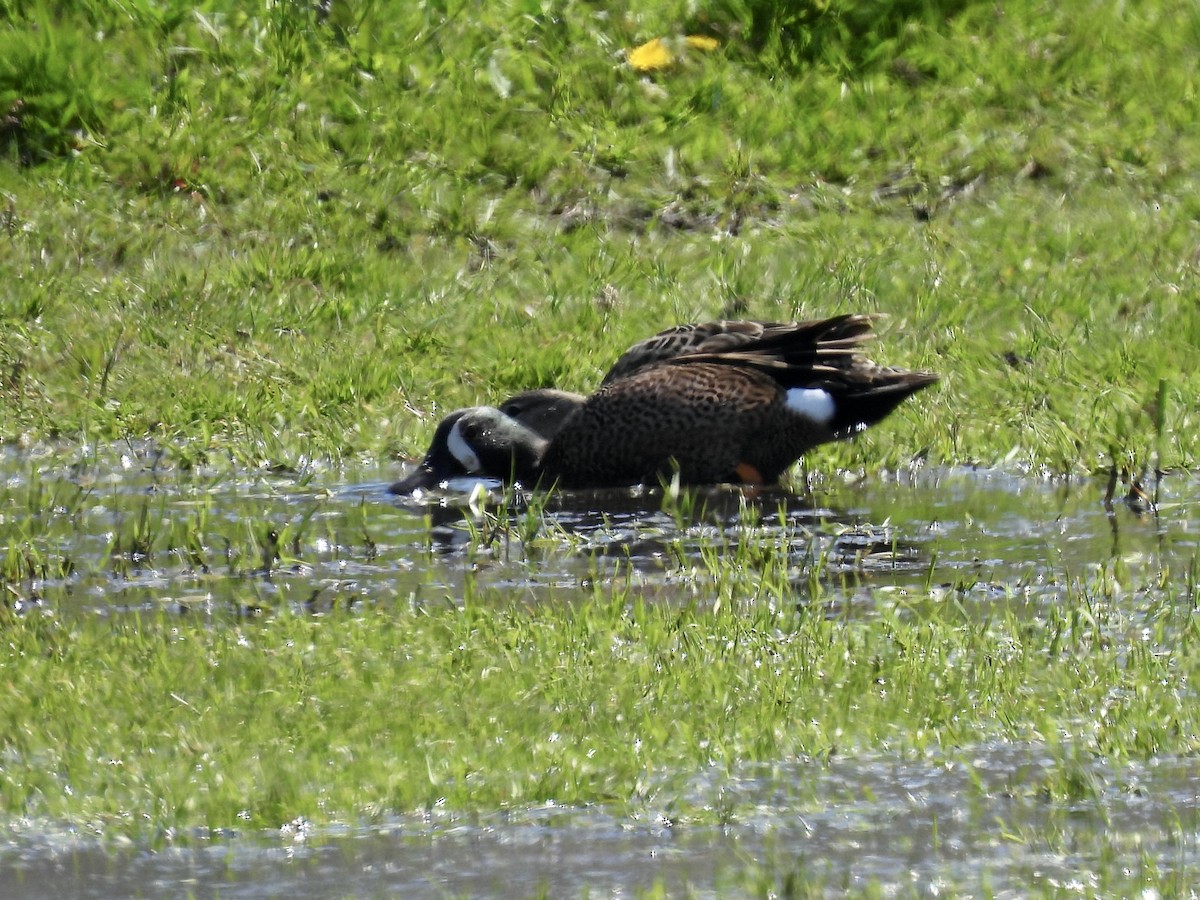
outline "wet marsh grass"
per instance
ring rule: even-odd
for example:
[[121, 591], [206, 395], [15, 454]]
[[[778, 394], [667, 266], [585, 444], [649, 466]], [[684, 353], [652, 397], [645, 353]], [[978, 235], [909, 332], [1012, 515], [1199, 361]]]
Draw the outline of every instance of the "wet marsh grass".
[[1062, 759], [1061, 774], [1029, 788], [1058, 799], [1078, 799], [1072, 759], [1096, 756], [1116, 762], [1193, 753], [1199, 724], [1187, 685], [1196, 675], [1194, 616], [1164, 611], [1141, 626], [1148, 632], [1135, 646], [1114, 638], [1092, 612], [1053, 612], [1041, 620], [973, 619], [952, 603], [918, 612], [899, 604], [881, 609], [876, 620], [838, 618], [740, 596], [743, 602], [670, 608], [600, 586], [567, 608], [534, 606], [495, 589], [476, 593], [469, 580], [465, 601], [387, 604], [313, 617], [282, 610], [259, 622], [224, 625], [171, 613], [64, 621], [38, 614], [5, 617], [5, 684], [0, 711], [8, 735], [0, 797], [13, 814], [51, 821], [90, 822], [111, 832], [153, 836], [198, 825], [269, 829], [300, 816], [323, 822], [349, 822], [434, 808], [467, 812], [553, 801], [565, 805], [612, 804], [629, 816], [667, 810], [681, 824], [707, 822], [714, 811], [682, 800], [679, 787], [697, 770], [770, 760], [821, 759], [885, 747], [902, 758], [954, 752], [992, 741], [1043, 745], [1048, 756]]
[[[1200, 729], [1190, 684], [1198, 675], [1195, 558], [1165, 553], [1159, 565], [1120, 554], [1080, 571], [1063, 565], [1041, 574], [1058, 588], [1029, 611], [1019, 582], [1004, 582], [1011, 597], [977, 605], [970, 580], [944, 586], [915, 566], [908, 590], [845, 589], [871, 571], [871, 555], [904, 556], [893, 527], [813, 523], [769, 499], [756, 505], [718, 493], [665, 491], [642, 536], [600, 516], [597, 531], [563, 527], [549, 498], [477, 497], [450, 520], [431, 515], [419, 547], [395, 538], [395, 517], [414, 513], [345, 496], [330, 505], [311, 487], [273, 499], [259, 477], [217, 495], [203, 475], [158, 466], [130, 481], [97, 477], [90, 492], [46, 478], [31, 486], [39, 506], [9, 484], [6, 505], [24, 502], [31, 521], [72, 523], [56, 544], [76, 560], [77, 570], [57, 582], [27, 576], [9, 582], [18, 591], [41, 585], [45, 603], [0, 605], [0, 726], [6, 736], [0, 773], [0, 807], [16, 819], [156, 845], [271, 833], [287, 822], [358, 827], [405, 817], [451, 823], [552, 802], [565, 809], [601, 808], [624, 820], [666, 822], [672, 828], [741, 827], [761, 814], [760, 799], [695, 786], [699, 776], [715, 784], [755, 764], [793, 766], [786, 803], [799, 813], [840, 801], [822, 792], [820, 776], [831, 763], [881, 755], [894, 760], [967, 759], [989, 745], [1025, 747], [1040, 761], [1036, 779], [1014, 770], [1007, 790], [1021, 801], [1104, 814], [1127, 766], [1192, 756]], [[799, 878], [813, 890], [837, 880], [768, 856], [727, 877], [733, 894], [770, 879]], [[618, 545], [654, 540], [661, 570], [649, 576], [676, 586], [670, 602], [654, 595]], [[143, 539], [148, 557], [120, 554], [92, 536], [99, 522]], [[121, 584], [162, 579], [155, 602], [120, 605]], [[535, 596], [535, 579], [589, 553], [597, 553], [593, 575], [551, 576]], [[113, 595], [103, 606], [71, 612], [72, 593], [101, 582]], [[355, 588], [356, 571], [399, 565], [409, 574]], [[1030, 824], [1007, 839], [1032, 848], [1052, 838]], [[1117, 510], [1123, 527], [1143, 527], [1133, 510]], [[203, 585], [208, 601], [186, 599], [192, 583]], [[1176, 871], [1167, 865], [1149, 884], [1167, 884]], [[458, 535], [445, 544], [427, 535], [438, 528]], [[1133, 877], [1105, 870], [1106, 884]]]
[[[200, 828], [269, 830], [295, 818], [348, 823], [431, 809], [453, 816], [552, 800], [680, 822], [738, 821], [746, 810], [692, 797], [681, 787], [696, 771], [778, 759], [968, 751], [982, 741], [1028, 742], [1056, 763], [1037, 784], [1013, 786], [1067, 807], [1096, 796], [1084, 758], [1123, 762], [1195, 753], [1197, 562], [1131, 566], [1118, 551], [1084, 571], [1053, 568], [1062, 607], [1012, 612], [1028, 584], [982, 565], [935, 585], [936, 554], [922, 594], [871, 590], [863, 609], [825, 600], [875, 553], [903, 561], [908, 536], [879, 525], [843, 537], [804, 530], [714, 530], [690, 492], [667, 496], [656, 534], [666, 578], [691, 587], [691, 604], [657, 604], [626, 560], [621, 527], [586, 535], [560, 528], [542, 503], [485, 505], [458, 523], [429, 522], [447, 545], [388, 546], [393, 510], [372, 498], [288, 494], [357, 459], [413, 458], [445, 410], [543, 384], [588, 391], [622, 347], [673, 322], [731, 316], [779, 319], [853, 310], [887, 312], [879, 360], [943, 373], [944, 381], [863, 438], [814, 453], [794, 481], [802, 487], [929, 462], [996, 463], [1040, 474], [1112, 473], [1131, 514], [1157, 471], [1196, 464], [1200, 359], [1194, 52], [1200, 21], [1189, 4], [900, 3], [825, 4], [826, 18], [780, 20], [778, 3], [333, 3], [327, 20], [304, 4], [0, 1], [0, 439], [40, 454], [48, 444], [91, 447], [151, 436], [162, 450], [163, 479], [132, 500], [69, 454], [0, 485], [0, 808], [6, 816], [182, 842]], [[695, 29], [717, 36], [721, 48], [654, 75], [632, 73], [618, 51]], [[74, 591], [152, 584], [161, 577], [171, 588], [112, 616], [69, 615]], [[490, 584], [498, 560], [536, 571], [591, 553], [595, 572], [531, 587]], [[401, 557], [405, 587], [363, 598], [354, 568]], [[800, 895], [817, 883], [778, 858], [760, 882]], [[232, 518], [206, 496], [231, 478], [247, 486]], [[1001, 596], [982, 610], [970, 592], [994, 582]], [[1147, 861], [1148, 881], [1169, 887], [1173, 872]]]
[[[1000, 789], [1012, 804], [1049, 810], [1050, 823], [1027, 824], [1015, 813], [1004, 839], [1010, 847], [1081, 852], [1067, 818], [1106, 815], [1114, 797], [1130, 792], [1128, 769], [1195, 755], [1200, 724], [1190, 685], [1198, 675], [1196, 604], [1156, 571], [1126, 582], [1118, 599], [1111, 568], [1081, 578], [1063, 572], [1064, 601], [1038, 614], [902, 594], [877, 594], [869, 615], [845, 605], [831, 607], [796, 590], [787, 567], [762, 563], [782, 556], [750, 528], [724, 552], [690, 560], [698, 598], [672, 605], [645, 598], [633, 577], [594, 580], [560, 592], [564, 603], [531, 602], [520, 590], [486, 585], [487, 556], [502, 551], [495, 539], [461, 552], [472, 563], [459, 590], [394, 594], [359, 604], [262, 603], [246, 581], [247, 610], [59, 616], [48, 610], [3, 614], [0, 714], [6, 737], [0, 776], [0, 806], [23, 821], [77, 827], [99, 835], [186, 846], [221, 836], [270, 834], [287, 822], [358, 827], [402, 818], [450, 824], [552, 802], [563, 809], [601, 808], [628, 822], [661, 822], [673, 829], [750, 826], [762, 815], [761, 798], [718, 787], [754, 766], [788, 767], [786, 808], [796, 815], [872, 803], [869, 793], [830, 796], [820, 782], [829, 764], [879, 757], [913, 765], [966, 764], [990, 747], [1023, 748], [1037, 764], [1031, 773], [1011, 763]], [[1150, 857], [1131, 869], [1120, 840], [1096, 833], [1093, 864], [1098, 885], [1170, 884], [1178, 870]], [[724, 877], [732, 894], [791, 879], [813, 891], [845, 877], [769, 854]], [[997, 786], [980, 782], [957, 797], [966, 806], [996, 797]], [[1054, 810], [1062, 811], [1061, 833], [1053, 831]]]

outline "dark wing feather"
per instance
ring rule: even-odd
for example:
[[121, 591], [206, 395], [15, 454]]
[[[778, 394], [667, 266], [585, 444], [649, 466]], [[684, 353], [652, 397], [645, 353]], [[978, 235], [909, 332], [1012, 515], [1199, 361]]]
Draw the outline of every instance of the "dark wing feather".
[[613, 365], [603, 379], [602, 386], [657, 364], [683, 356], [701, 352], [709, 353], [730, 351], [760, 339], [781, 329], [790, 330], [793, 324], [750, 321], [724, 321], [676, 325], [630, 346]]

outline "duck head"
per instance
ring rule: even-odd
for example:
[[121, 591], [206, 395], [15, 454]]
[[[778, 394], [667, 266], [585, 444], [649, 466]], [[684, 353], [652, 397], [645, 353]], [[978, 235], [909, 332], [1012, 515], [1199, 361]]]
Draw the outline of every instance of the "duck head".
[[389, 488], [391, 494], [407, 494], [436, 487], [452, 478], [467, 476], [498, 479], [507, 482], [515, 481], [531, 485], [537, 481], [539, 464], [548, 442], [546, 438], [498, 408], [483, 406], [457, 410], [443, 419], [436, 430], [429, 450], [413, 472]]

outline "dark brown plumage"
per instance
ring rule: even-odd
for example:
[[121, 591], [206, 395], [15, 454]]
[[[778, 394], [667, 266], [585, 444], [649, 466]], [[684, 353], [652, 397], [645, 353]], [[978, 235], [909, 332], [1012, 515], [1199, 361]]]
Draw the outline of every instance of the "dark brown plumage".
[[729, 352], [770, 334], [781, 333], [812, 323], [769, 323], [739, 320], [723, 320], [706, 323], [676, 325], [634, 344], [625, 351], [611, 367], [602, 381], [602, 386], [655, 364], [693, 353], [704, 352]]
[[872, 337], [872, 315], [848, 315], [797, 323], [724, 322], [675, 327], [631, 347], [611, 369], [598, 391], [587, 398], [561, 392], [533, 391], [510, 399], [501, 408], [481, 407], [455, 412], [451, 426], [441, 428], [422, 466], [392, 489], [404, 493], [456, 475], [470, 474], [566, 487], [614, 486], [653, 481], [677, 471], [682, 483], [772, 483], [803, 454], [821, 443], [851, 436], [882, 419], [909, 395], [938, 380], [936, 374], [879, 367], [862, 355], [860, 345]]

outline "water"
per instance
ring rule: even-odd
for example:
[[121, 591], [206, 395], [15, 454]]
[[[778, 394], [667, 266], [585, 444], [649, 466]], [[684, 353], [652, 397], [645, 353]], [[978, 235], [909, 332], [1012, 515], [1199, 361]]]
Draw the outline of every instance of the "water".
[[[825, 885], [829, 895], [871, 887], [925, 896], [989, 887], [1000, 896], [1023, 896], [1030, 888], [1062, 888], [1071, 895], [1095, 888], [1096, 859], [1124, 859], [1132, 873], [1144, 867], [1177, 872], [1182, 886], [1200, 877], [1200, 760], [1169, 758], [1117, 770], [1093, 761], [1081, 773], [1095, 785], [1095, 795], [1075, 803], [1053, 803], [1027, 789], [1058, 764], [1027, 745], [993, 745], [956, 759], [902, 760], [879, 755], [817, 766], [806, 760], [752, 767], [731, 777], [698, 777], [694, 792], [711, 803], [736, 800], [754, 811], [722, 826], [673, 826], [666, 814], [643, 820], [619, 820], [595, 810], [532, 808], [509, 814], [458, 819], [448, 815], [395, 821], [367, 829], [308, 830], [301, 822], [271, 834], [206, 836], [184, 846], [152, 851], [17, 822], [0, 831], [0, 888], [5, 898], [39, 898], [54, 894], [81, 898], [192, 896], [228, 898], [382, 896], [576, 896], [584, 893], [626, 896], [658, 886], [675, 895], [689, 890], [702, 896], [745, 890], [726, 874], [765, 862]], [[820, 802], [797, 803], [797, 786], [810, 781]]]
[[[286, 608], [311, 613], [359, 604], [442, 602], [461, 596], [466, 581], [534, 603], [573, 603], [596, 579], [626, 582], [650, 602], [683, 604], [707, 598], [703, 553], [756, 546], [759, 560], [784, 560], [796, 600], [840, 615], [873, 616], [881, 603], [958, 604], [971, 616], [1002, 607], [1032, 617], [1070, 601], [1082, 583], [1105, 585], [1119, 612], [1102, 622], [1112, 640], [1130, 642], [1161, 598], [1152, 590], [1155, 572], [1195, 569], [1200, 485], [1180, 475], [1162, 481], [1156, 511], [1121, 487], [1108, 505], [1103, 481], [1066, 482], [987, 470], [923, 469], [867, 480], [825, 479], [805, 495], [716, 489], [664, 504], [659, 492], [632, 491], [553, 498], [543, 511], [522, 501], [500, 513], [469, 486], [414, 502], [385, 494], [395, 472], [368, 466], [259, 474], [228, 466], [184, 471], [164, 466], [152, 446], [132, 445], [72, 456], [5, 453], [0, 459], [0, 524], [10, 550], [21, 548], [23, 577], [10, 583], [11, 605], [29, 614], [112, 617], [150, 610], [211, 617], [215, 625]], [[0, 896], [7, 898], [165, 896], [269, 897], [634, 894], [658, 886], [670, 893], [723, 894], [763, 889], [788, 872], [832, 895], [877, 884], [886, 893], [988, 892], [1017, 896], [1032, 886], [1075, 894], [1094, 890], [1097, 860], [1127, 859], [1130, 879], [1145, 871], [1174, 872], [1181, 887], [1200, 876], [1200, 759], [1167, 757], [1125, 766], [1084, 758], [1074, 764], [1079, 796], [1064, 800], [1041, 793], [1063, 758], [1035, 744], [987, 744], [955, 756], [860, 755], [823, 761], [800, 759], [694, 774], [690, 799], [699, 806], [740, 811], [718, 826], [678, 825], [667, 808], [620, 819], [603, 809], [540, 807], [466, 817], [439, 810], [359, 828], [317, 829], [304, 822], [282, 823], [278, 832], [200, 832], [154, 849], [30, 820], [0, 822]]]

